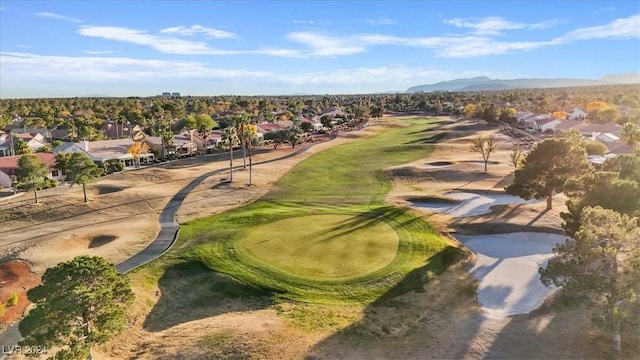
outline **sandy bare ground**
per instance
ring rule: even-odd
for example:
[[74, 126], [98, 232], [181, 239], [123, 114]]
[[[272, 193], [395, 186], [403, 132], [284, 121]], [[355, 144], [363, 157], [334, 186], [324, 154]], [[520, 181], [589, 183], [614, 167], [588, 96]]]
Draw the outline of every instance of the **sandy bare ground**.
[[[144, 327], [145, 321], [158, 304], [157, 287], [132, 273], [137, 300], [130, 310], [130, 323], [126, 331], [93, 353], [96, 359], [466, 359], [493, 358], [568, 358], [579, 359], [612, 357], [608, 335], [589, 328], [589, 313], [584, 310], [558, 311], [543, 306], [532, 314], [488, 319], [474, 297], [478, 282], [466, 271], [476, 262], [473, 257], [428, 282], [422, 289], [364, 307], [314, 306], [316, 320], [339, 317], [339, 323], [309, 328], [265, 305], [236, 299], [205, 303], [188, 309], [188, 319], [174, 324], [169, 318], [162, 329]], [[0, 213], [10, 241], [0, 247], [0, 253], [25, 259], [38, 271], [82, 253], [104, 256], [110, 261], [119, 262], [143, 248], [156, 235], [158, 212], [173, 194], [199, 174], [229, 165], [225, 160], [194, 158], [157, 167], [133, 171], [102, 179], [92, 190], [90, 204], [81, 204], [81, 189], [75, 188], [44, 195], [43, 205], [29, 205], [30, 198], [22, 197], [0, 204]], [[501, 137], [500, 151], [492, 155], [488, 173], [483, 173], [479, 155], [469, 151], [469, 140], [478, 135], [496, 131], [470, 122], [449, 123], [443, 118], [442, 132], [446, 134], [433, 153], [420, 160], [387, 170], [394, 180], [394, 186], [386, 201], [399, 206], [409, 206], [409, 198], [430, 196], [444, 197], [451, 190], [499, 191], [510, 182], [513, 169], [507, 161], [512, 139]], [[177, 215], [180, 223], [235, 207], [265, 194], [272, 183], [299, 161], [317, 151], [373, 132], [373, 127], [333, 141], [316, 145], [300, 156], [254, 168], [254, 187], [246, 186], [248, 171], [235, 172], [233, 185], [220, 186], [220, 178], [210, 178], [188, 196]], [[471, 234], [518, 231], [534, 227], [540, 231], [558, 232], [563, 199], [559, 197], [554, 201], [554, 211], [544, 212], [544, 204], [498, 205], [488, 214], [460, 218], [424, 211], [423, 216], [444, 234]], [[627, 335], [623, 340], [624, 358], [638, 358], [638, 339]], [[285, 149], [256, 156], [254, 160], [280, 155], [289, 150]], [[23, 205], [28, 208], [19, 212], [25, 216], [3, 221]], [[432, 168], [427, 163], [447, 160], [451, 166]], [[289, 304], [293, 312], [303, 304]], [[42, 215], [32, 214], [41, 208]]]

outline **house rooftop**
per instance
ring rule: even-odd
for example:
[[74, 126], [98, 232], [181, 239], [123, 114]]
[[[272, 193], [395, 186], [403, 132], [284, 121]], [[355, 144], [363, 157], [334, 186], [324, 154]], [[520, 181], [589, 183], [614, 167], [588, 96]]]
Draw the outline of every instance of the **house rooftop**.
[[[6, 174], [11, 176], [18, 167], [18, 163], [22, 155], [16, 156], [0, 157], [0, 170]], [[35, 153], [34, 155], [38, 157], [42, 162], [46, 164], [51, 168], [55, 167], [56, 163], [56, 159], [54, 154], [50, 153]]]

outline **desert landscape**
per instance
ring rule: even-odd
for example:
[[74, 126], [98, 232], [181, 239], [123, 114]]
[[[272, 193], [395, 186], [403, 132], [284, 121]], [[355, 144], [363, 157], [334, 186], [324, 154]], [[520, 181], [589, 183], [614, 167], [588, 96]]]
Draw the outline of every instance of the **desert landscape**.
[[[383, 202], [422, 218], [442, 237], [465, 252], [443, 274], [429, 275], [419, 288], [402, 288], [401, 284], [369, 304], [329, 304], [267, 299], [259, 294], [233, 297], [205, 297], [201, 294], [216, 294], [204, 286], [230, 286], [228, 279], [197, 264], [176, 265], [188, 245], [180, 240], [163, 258], [128, 273], [137, 299], [127, 312], [129, 322], [125, 331], [94, 351], [94, 359], [240, 359], [362, 359], [591, 358], [636, 358], [640, 351], [640, 334], [629, 332], [623, 335], [623, 353], [612, 352], [608, 333], [591, 329], [588, 309], [565, 310], [555, 305], [553, 291], [540, 284], [536, 270], [550, 259], [553, 245], [563, 240], [560, 213], [564, 208], [564, 197], [554, 196], [553, 210], [545, 211], [545, 201], [514, 202], [500, 197], [515, 171], [508, 157], [517, 140], [503, 133], [501, 128], [462, 119], [439, 116], [425, 132], [419, 143], [431, 149], [420, 159], [383, 169], [392, 185]], [[2, 235], [0, 272], [4, 274], [0, 301], [15, 291], [21, 301], [0, 319], [5, 329], [27, 309], [26, 290], [36, 285], [43, 270], [81, 254], [100, 256], [117, 265], [146, 247], [160, 231], [159, 215], [170, 199], [196, 177], [219, 170], [192, 189], [176, 212], [176, 221], [181, 225], [235, 208], [260, 199], [269, 202], [272, 186], [296, 165], [327, 149], [373, 137], [383, 132], [407, 126], [406, 117], [390, 115], [355, 132], [339, 133], [336, 138], [294, 149], [287, 146], [258, 152], [253, 157], [253, 186], [248, 186], [248, 169], [234, 170], [234, 181], [228, 184], [228, 159], [222, 154], [200, 156], [106, 176], [89, 187], [89, 203], [82, 203], [82, 188], [63, 186], [41, 192], [41, 203], [34, 204], [28, 192], [0, 200]], [[468, 149], [476, 136], [492, 134], [499, 142], [485, 173], [480, 156]]]

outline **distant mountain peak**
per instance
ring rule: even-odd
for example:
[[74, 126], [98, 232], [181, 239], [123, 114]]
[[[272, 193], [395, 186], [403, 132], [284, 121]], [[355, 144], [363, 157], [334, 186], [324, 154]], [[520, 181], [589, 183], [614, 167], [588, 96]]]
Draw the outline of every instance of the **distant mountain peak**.
[[575, 79], [567, 78], [537, 79], [533, 78], [529, 79], [518, 79], [496, 80], [485, 76], [481, 76], [465, 79], [458, 79], [440, 82], [433, 84], [414, 86], [405, 91], [410, 93], [415, 92], [452, 91], [487, 91], [509, 89], [543, 88], [566, 87], [585, 86], [640, 83], [640, 74], [636, 72], [616, 75], [606, 75], [599, 79]]

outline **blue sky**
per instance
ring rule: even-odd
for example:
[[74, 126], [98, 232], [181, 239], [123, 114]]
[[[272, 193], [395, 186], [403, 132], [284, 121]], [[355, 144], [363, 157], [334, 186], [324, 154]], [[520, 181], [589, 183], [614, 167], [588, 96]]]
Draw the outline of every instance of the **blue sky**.
[[24, 1], [0, 0], [0, 97], [58, 97], [96, 95], [121, 96], [150, 96], [168, 91], [191, 95], [345, 94], [402, 91], [411, 86], [474, 76], [488, 76], [494, 78], [598, 78], [605, 75], [640, 71], [640, 2], [636, 1], [493, 1], [352, 1], [60, 1]]

